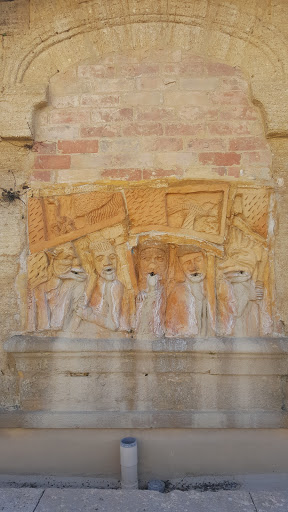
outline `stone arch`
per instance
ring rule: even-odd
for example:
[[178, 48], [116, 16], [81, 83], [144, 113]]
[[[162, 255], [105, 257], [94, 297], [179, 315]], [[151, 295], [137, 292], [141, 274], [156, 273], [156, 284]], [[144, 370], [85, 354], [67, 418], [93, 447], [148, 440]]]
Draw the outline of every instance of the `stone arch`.
[[[15, 34], [15, 46], [20, 50], [16, 56], [7, 52], [7, 61], [4, 72], [4, 114], [14, 115], [14, 105], [24, 113], [19, 116], [24, 125], [18, 122], [19, 132], [11, 130], [12, 118], [6, 130], [6, 120], [1, 135], [7, 137], [11, 136], [32, 137], [26, 123], [32, 124], [31, 112], [46, 100], [45, 89], [51, 77], [90, 57], [100, 58], [114, 51], [140, 51], [145, 52], [157, 48], [173, 47], [191, 51], [196, 55], [201, 55], [234, 66], [239, 66], [250, 81], [253, 99], [261, 111], [265, 122], [267, 136], [282, 135], [288, 132], [282, 109], [278, 112], [270, 102], [276, 86], [277, 94], [288, 96], [285, 76], [288, 64], [287, 45], [284, 35], [274, 23], [270, 12], [269, 3], [261, 2], [247, 5], [240, 2], [227, 2], [200, 0], [188, 3], [183, 0], [170, 4], [164, 2], [154, 3], [148, 0], [144, 3], [130, 0], [124, 4], [102, 3], [89, 0], [84, 2], [79, 1], [77, 5], [67, 11], [66, 3], [57, 5], [59, 19], [55, 20], [47, 5], [34, 6], [34, 22], [33, 27], [24, 40], [22, 36]], [[18, 97], [25, 95], [26, 108], [18, 106]]]
[[[272, 24], [259, 19], [259, 13], [251, 8], [249, 13], [234, 5], [223, 4], [216, 0], [207, 5], [206, 0], [201, 0], [194, 12], [179, 0], [173, 14], [162, 5], [155, 13], [151, 5], [147, 7], [145, 12], [138, 12], [132, 1], [128, 4], [126, 13], [121, 12], [121, 6], [112, 15], [107, 6], [106, 13], [94, 7], [94, 16], [89, 19], [89, 8], [94, 2], [88, 2], [79, 7], [72, 15], [63, 17], [60, 28], [56, 31], [54, 26], [44, 34], [42, 25], [26, 39], [26, 43], [19, 55], [7, 68], [6, 83], [14, 84], [22, 82], [29, 73], [33, 82], [33, 66], [36, 70], [38, 61], [44, 53], [47, 59], [59, 51], [68, 40], [76, 59], [81, 60], [87, 57], [84, 49], [80, 52], [75, 52], [75, 42], [81, 40], [80, 44], [84, 48], [85, 38], [88, 45], [93, 46], [95, 41], [98, 54], [104, 54], [103, 46], [109, 42], [113, 45], [118, 44], [118, 50], [127, 45], [131, 48], [141, 46], [141, 38], [143, 46], [148, 46], [153, 31], [159, 34], [161, 41], [156, 41], [157, 45], [168, 43], [172, 45], [176, 42], [181, 46], [189, 45], [192, 51], [205, 53], [217, 59], [217, 52], [221, 46], [222, 62], [241, 65], [243, 59], [248, 73], [253, 74], [253, 65], [259, 74], [262, 68], [270, 69], [270, 73], [281, 77], [287, 66], [287, 50], [283, 36]], [[265, 8], [261, 12], [264, 17]], [[251, 56], [245, 60], [245, 55]], [[119, 37], [117, 42], [116, 31]]]

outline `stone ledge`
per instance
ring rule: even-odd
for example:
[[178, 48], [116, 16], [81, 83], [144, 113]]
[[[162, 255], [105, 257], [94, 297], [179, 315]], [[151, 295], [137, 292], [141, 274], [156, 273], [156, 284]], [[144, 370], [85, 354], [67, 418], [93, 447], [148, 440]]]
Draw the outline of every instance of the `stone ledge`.
[[244, 429], [259, 428], [263, 429], [288, 428], [288, 413], [272, 411], [228, 411], [224, 410], [212, 411], [188, 411], [178, 412], [164, 410], [166, 411], [99, 411], [95, 412], [79, 411], [32, 411], [17, 411], [1, 412], [0, 417], [0, 428], [65, 428], [69, 429], [78, 428], [113, 428], [133, 428], [137, 429], [154, 428], [181, 428], [196, 429], [203, 428], [208, 429], [239, 428]]
[[157, 340], [142, 340], [120, 339], [102, 340], [104, 339], [86, 339], [57, 337], [45, 337], [25, 335], [15, 335], [5, 342], [4, 346], [4, 350], [9, 353], [29, 353], [94, 352], [172, 352], [181, 352], [206, 353], [211, 355], [230, 354], [288, 355], [288, 337], [284, 337], [274, 338], [270, 337], [256, 338], [209, 338], [205, 339], [197, 338], [178, 338], [180, 339], [168, 338]]

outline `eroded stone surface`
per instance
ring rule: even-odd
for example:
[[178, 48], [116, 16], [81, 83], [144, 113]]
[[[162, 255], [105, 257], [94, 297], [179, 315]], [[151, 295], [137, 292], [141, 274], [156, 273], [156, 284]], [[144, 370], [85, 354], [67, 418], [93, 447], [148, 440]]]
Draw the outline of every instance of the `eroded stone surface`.
[[136, 184], [133, 188], [122, 185], [114, 188], [102, 186], [101, 190], [79, 193], [57, 194], [57, 187], [53, 195], [40, 194], [29, 199], [29, 234], [31, 254], [28, 259], [28, 330], [49, 334], [58, 332], [85, 337], [129, 336], [134, 332], [138, 338], [185, 337], [222, 335], [227, 336], [263, 336], [273, 332], [271, 317], [271, 271], [269, 267], [268, 230], [270, 190], [246, 185], [233, 186], [226, 183], [201, 183], [185, 181], [182, 186], [165, 183], [152, 187]]
[[[3, 94], [1, 105], [1, 152], [2, 186], [6, 186], [7, 169], [14, 169], [18, 183], [23, 183], [30, 174], [35, 159], [40, 165], [32, 174], [40, 182], [78, 183], [84, 179], [93, 182], [99, 178], [136, 180], [167, 176], [224, 176], [236, 181], [241, 171], [264, 180], [270, 175], [271, 153], [269, 147], [273, 149], [273, 179], [278, 180], [277, 199], [280, 214], [279, 231], [275, 230], [277, 247], [276, 260], [276, 291], [274, 316], [278, 334], [287, 331], [287, 284], [285, 279], [287, 255], [286, 201], [287, 157], [287, 113], [285, 108], [287, 63], [287, 46], [285, 42], [287, 6], [285, 2], [277, 2], [268, 6], [262, 2], [251, 3], [238, 0], [221, 4], [212, 0], [209, 10], [205, 0], [193, 4], [180, 0], [168, 5], [147, 0], [144, 6], [135, 0], [128, 1], [125, 9], [119, 4], [97, 4], [93, 1], [48, 0], [44, 3], [31, 2], [28, 18], [28, 2], [3, 2], [2, 58]], [[24, 306], [21, 317], [25, 318], [26, 282], [18, 277], [19, 267], [4, 285], [1, 298], [2, 338], [6, 340], [10, 333], [27, 327], [19, 318], [19, 308]], [[24, 209], [19, 201], [19, 208], [9, 205], [9, 220], [2, 225], [0, 249], [6, 260], [8, 252], [23, 262], [26, 245]], [[24, 146], [35, 136], [34, 127], [38, 129], [40, 146], [35, 148], [37, 155]], [[253, 292], [248, 282], [246, 300], [249, 316], [253, 316]], [[225, 331], [233, 315], [223, 307], [221, 324]], [[223, 289], [223, 297], [236, 296], [234, 283]], [[68, 121], [66, 109], [79, 108], [79, 124], [74, 114]], [[6, 391], [2, 403], [14, 405], [14, 398]], [[207, 97], [214, 98], [218, 113], [207, 105]], [[121, 71], [123, 80], [113, 75], [115, 63]], [[251, 99], [256, 100], [265, 123], [261, 122], [258, 109], [253, 107]], [[169, 117], [175, 107], [179, 116], [178, 123]], [[41, 108], [48, 103], [47, 86], [49, 82], [54, 84], [49, 93], [49, 108]], [[128, 304], [134, 308], [135, 285]], [[3, 357], [1, 367], [6, 379], [7, 365]], [[62, 110], [64, 124], [57, 124], [62, 117], [52, 109]], [[34, 111], [41, 106], [39, 124]], [[269, 138], [269, 144], [265, 145], [264, 125]], [[89, 111], [91, 123], [88, 127], [85, 109]], [[248, 82], [239, 77], [239, 66]], [[241, 309], [238, 303], [235, 307], [236, 315]], [[167, 133], [158, 135], [161, 126]], [[160, 103], [164, 93], [167, 104]], [[5, 279], [5, 263], [1, 270]], [[117, 79], [117, 91], [110, 91], [116, 84]], [[208, 126], [203, 126], [203, 114]], [[251, 85], [252, 96], [247, 92]], [[247, 41], [247, 26], [250, 34]]]

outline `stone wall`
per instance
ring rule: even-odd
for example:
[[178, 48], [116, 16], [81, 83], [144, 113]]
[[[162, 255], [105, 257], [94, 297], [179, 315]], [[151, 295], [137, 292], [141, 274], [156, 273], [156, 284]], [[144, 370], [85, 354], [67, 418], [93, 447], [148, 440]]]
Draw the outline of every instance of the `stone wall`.
[[[287, 332], [287, 282], [284, 278], [288, 251], [287, 222], [287, 62], [287, 3], [283, 0], [273, 2], [232, 0], [224, 4], [215, 0], [208, 4], [205, 0], [186, 2], [182, 0], [170, 3], [132, 0], [124, 5], [93, 0], [86, 2], [78, 0], [53, 2], [48, 0], [0, 3], [3, 23], [1, 27], [2, 55], [0, 74], [2, 83], [0, 134], [0, 149], [1, 187], [14, 189], [14, 175], [22, 200], [26, 202], [25, 190], [21, 187], [26, 182], [35, 189], [50, 186], [115, 179], [134, 180], [161, 178], [205, 178], [235, 182], [245, 179], [274, 186], [278, 211], [274, 218], [275, 246], [271, 247], [275, 262], [275, 290], [274, 317], [277, 334]], [[0, 236], [1, 280], [1, 340], [5, 340], [12, 334], [22, 330], [26, 320], [25, 302], [27, 283], [27, 241], [26, 206], [18, 199], [5, 202], [5, 193], [0, 202], [2, 228]], [[14, 358], [6, 356], [2, 347], [0, 386], [2, 407], [15, 408], [19, 403], [19, 383]], [[117, 101], [115, 105], [97, 104], [104, 97]]]
[[263, 338], [257, 340], [245, 339], [163, 339], [155, 341], [107, 340], [88, 340], [60, 338], [42, 338], [30, 336], [15, 336], [6, 343], [6, 349], [15, 359], [19, 376], [20, 398], [20, 410], [12, 415], [8, 413], [2, 415], [0, 427], [51, 428], [250, 428], [287, 428], [287, 337], [276, 341]]

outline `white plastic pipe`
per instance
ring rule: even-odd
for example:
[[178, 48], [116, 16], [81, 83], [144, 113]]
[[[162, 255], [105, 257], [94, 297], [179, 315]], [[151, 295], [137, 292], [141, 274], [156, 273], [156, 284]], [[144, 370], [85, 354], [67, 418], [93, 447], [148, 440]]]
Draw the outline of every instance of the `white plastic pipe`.
[[137, 442], [136, 438], [130, 437], [125, 437], [120, 442], [120, 452], [121, 474], [121, 485], [122, 489], [138, 489], [138, 477], [137, 466], [138, 462], [137, 449]]

